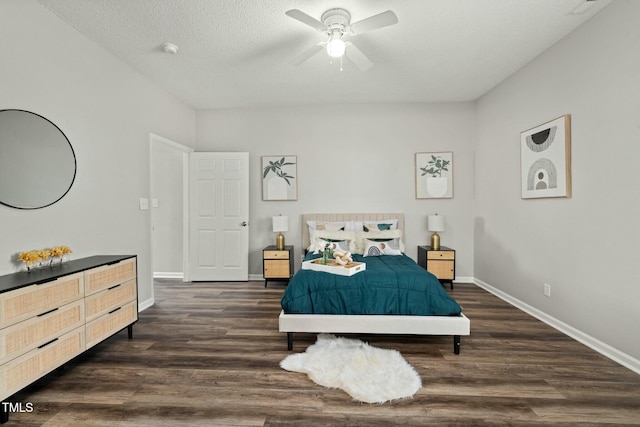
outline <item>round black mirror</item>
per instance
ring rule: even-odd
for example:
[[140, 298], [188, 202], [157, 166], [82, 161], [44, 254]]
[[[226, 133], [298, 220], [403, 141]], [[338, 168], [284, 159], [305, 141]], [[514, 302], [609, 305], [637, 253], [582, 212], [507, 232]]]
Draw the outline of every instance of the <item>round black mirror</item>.
[[23, 110], [9, 109], [0, 111], [0, 203], [12, 207], [22, 209], [35, 209], [45, 207], [57, 202], [66, 195], [75, 180], [76, 170], [76, 159], [72, 146], [63, 132], [49, 120], [35, 113]]

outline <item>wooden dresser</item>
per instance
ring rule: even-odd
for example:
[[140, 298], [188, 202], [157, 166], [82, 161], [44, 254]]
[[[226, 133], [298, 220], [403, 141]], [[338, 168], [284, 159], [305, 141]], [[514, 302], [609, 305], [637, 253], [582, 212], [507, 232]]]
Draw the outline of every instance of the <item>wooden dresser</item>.
[[[137, 282], [137, 258], [133, 256], [93, 256], [50, 267], [0, 276], [0, 397], [3, 402], [20, 390], [102, 341], [128, 327], [129, 338], [132, 338], [132, 326], [138, 319]], [[2, 404], [0, 422], [6, 422], [9, 415]]]

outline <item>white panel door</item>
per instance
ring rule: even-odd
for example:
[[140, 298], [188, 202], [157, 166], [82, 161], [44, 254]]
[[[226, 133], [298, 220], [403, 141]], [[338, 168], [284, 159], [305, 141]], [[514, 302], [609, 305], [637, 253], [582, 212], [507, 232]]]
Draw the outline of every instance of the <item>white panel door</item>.
[[248, 281], [248, 226], [249, 210], [248, 153], [215, 153], [196, 152], [190, 153], [189, 180], [189, 281]]

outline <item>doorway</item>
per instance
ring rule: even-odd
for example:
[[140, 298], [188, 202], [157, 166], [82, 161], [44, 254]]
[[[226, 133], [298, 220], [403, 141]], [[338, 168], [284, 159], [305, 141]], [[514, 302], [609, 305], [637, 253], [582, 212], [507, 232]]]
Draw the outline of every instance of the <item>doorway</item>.
[[150, 187], [151, 261], [153, 278], [184, 278], [186, 246], [186, 231], [185, 220], [187, 213], [188, 154], [194, 149], [150, 133]]

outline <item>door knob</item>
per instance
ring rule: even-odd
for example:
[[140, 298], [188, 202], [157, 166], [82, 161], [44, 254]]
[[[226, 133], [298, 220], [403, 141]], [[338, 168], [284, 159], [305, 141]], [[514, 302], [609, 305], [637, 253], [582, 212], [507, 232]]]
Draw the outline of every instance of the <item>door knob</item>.
[[249, 224], [245, 221], [243, 221], [241, 224], [241, 226], [245, 227]]

